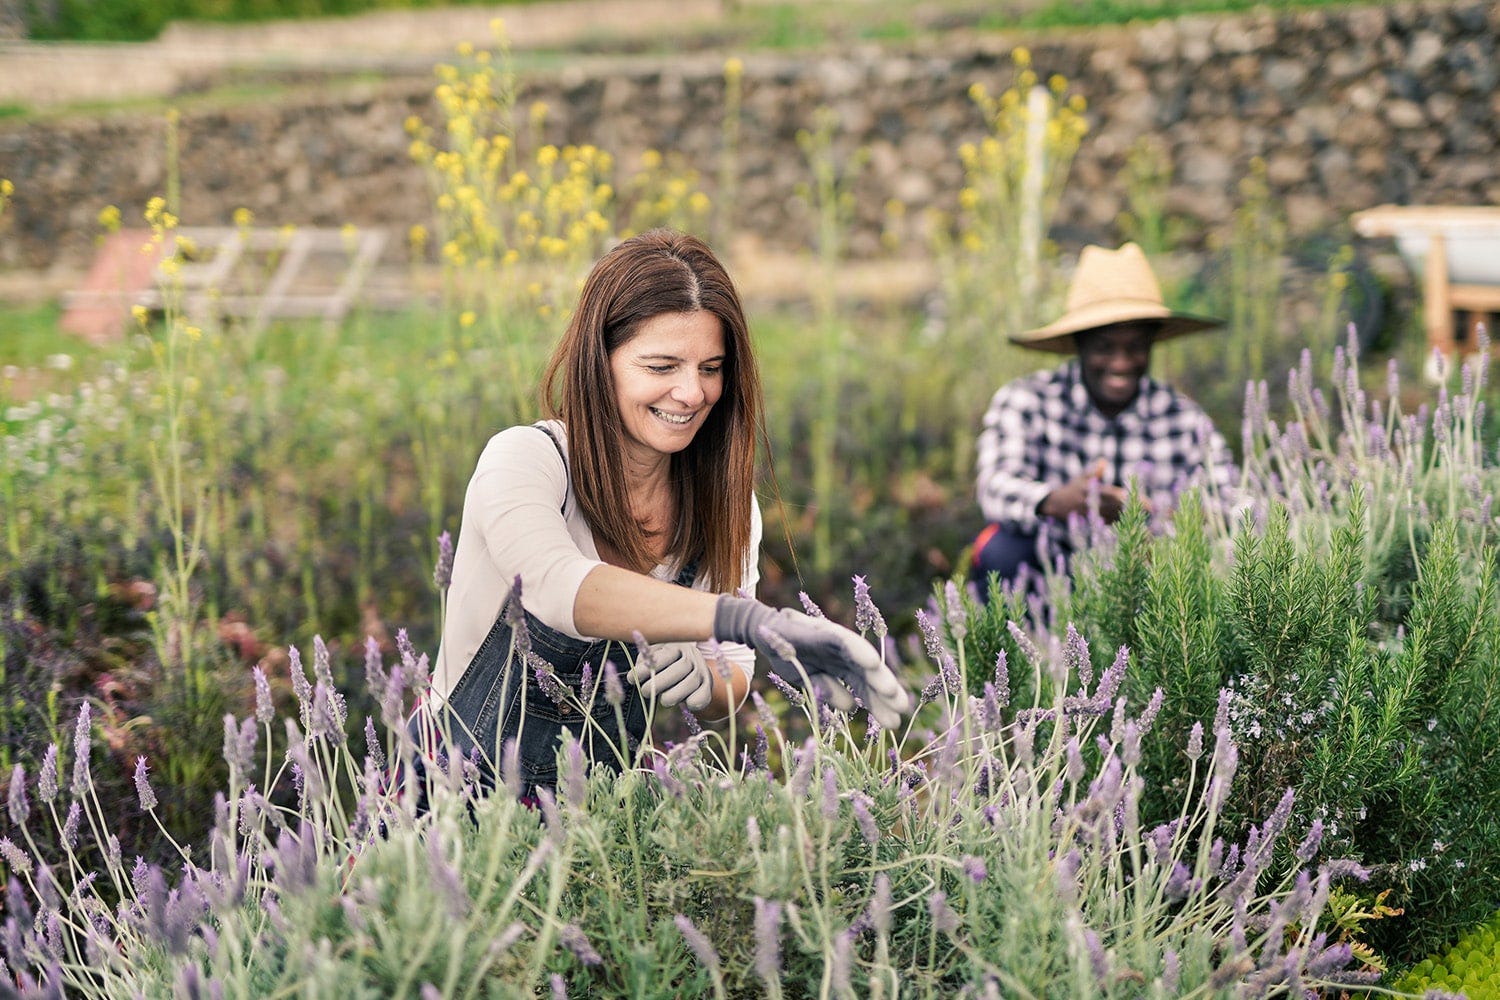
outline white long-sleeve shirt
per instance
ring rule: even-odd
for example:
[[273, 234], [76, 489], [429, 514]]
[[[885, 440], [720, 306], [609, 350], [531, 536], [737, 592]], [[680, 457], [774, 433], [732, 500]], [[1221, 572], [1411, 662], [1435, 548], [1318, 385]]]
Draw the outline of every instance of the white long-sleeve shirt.
[[[583, 580], [601, 561], [591, 530], [577, 504], [566, 463], [546, 433], [533, 426], [519, 425], [494, 434], [482, 452], [466, 492], [438, 658], [432, 677], [432, 694], [442, 700], [452, 690], [493, 625], [514, 579], [521, 576], [523, 608], [548, 626], [573, 637], [587, 639], [574, 628], [573, 607]], [[763, 522], [753, 496], [750, 546], [743, 575], [743, 590], [753, 595], [759, 577], [758, 562]], [[754, 650], [738, 643], [719, 643], [720, 655], [751, 675], [754, 668]], [[671, 582], [681, 569], [673, 564], [659, 564], [650, 575]], [[566, 453], [566, 432], [560, 420], [547, 423]], [[704, 574], [700, 574], [693, 588], [709, 590]], [[710, 644], [698, 644], [707, 655]]]

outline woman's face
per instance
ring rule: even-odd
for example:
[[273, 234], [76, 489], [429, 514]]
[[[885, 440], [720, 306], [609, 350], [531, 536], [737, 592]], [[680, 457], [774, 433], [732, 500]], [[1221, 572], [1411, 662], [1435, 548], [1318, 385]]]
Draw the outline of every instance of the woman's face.
[[724, 330], [716, 314], [703, 310], [659, 314], [643, 322], [632, 338], [616, 348], [609, 358], [616, 397], [628, 449], [639, 461], [651, 463], [688, 447], [723, 393], [725, 356]]

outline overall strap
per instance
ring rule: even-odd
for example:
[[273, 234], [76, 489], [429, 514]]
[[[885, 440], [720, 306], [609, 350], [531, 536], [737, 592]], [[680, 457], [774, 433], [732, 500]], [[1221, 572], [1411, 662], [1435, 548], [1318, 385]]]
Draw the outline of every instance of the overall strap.
[[537, 421], [532, 426], [542, 431], [549, 438], [563, 463], [565, 471], [565, 479], [566, 483], [563, 510], [565, 510], [568, 497], [571, 492], [571, 474], [567, 456], [563, 450], [562, 445], [554, 432], [546, 421]]

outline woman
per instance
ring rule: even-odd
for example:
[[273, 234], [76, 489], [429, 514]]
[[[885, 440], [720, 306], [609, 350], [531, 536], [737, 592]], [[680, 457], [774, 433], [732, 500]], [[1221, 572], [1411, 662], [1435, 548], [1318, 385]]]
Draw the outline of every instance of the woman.
[[[734, 705], [745, 696], [757, 649], [790, 681], [823, 675], [825, 694], [836, 707], [852, 709], [856, 695], [884, 725], [895, 725], [909, 698], [873, 648], [847, 628], [788, 609], [776, 611], [737, 592], [754, 593], [761, 526], [752, 486], [762, 393], [741, 304], [727, 273], [705, 244], [688, 235], [659, 229], [627, 240], [599, 260], [588, 277], [570, 325], [548, 364], [541, 389], [547, 421], [502, 430], [486, 446], [466, 493], [442, 640], [427, 706], [445, 723], [450, 744], [467, 754], [476, 748], [492, 768], [514, 738], [525, 790], [556, 784], [555, 754], [564, 728], [578, 736], [592, 760], [619, 767], [646, 732], [646, 701], [702, 709], [716, 692]], [[606, 660], [623, 667], [634, 636], [653, 645], [628, 676], [622, 704], [599, 683]], [[617, 709], [624, 719], [625, 745], [620, 746]], [[519, 601], [505, 607], [517, 580]]]

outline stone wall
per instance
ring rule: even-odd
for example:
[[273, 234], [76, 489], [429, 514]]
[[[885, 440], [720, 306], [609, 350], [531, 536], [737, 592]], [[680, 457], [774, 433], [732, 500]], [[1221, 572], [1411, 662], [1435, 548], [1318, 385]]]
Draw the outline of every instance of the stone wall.
[[[798, 59], [762, 54], [746, 58], [735, 226], [775, 249], [808, 246], [813, 229], [810, 209], [795, 194], [808, 172], [795, 136], [826, 106], [838, 116], [837, 150], [868, 149], [868, 165], [858, 174], [855, 253], [875, 253], [888, 199], [906, 204], [906, 253], [920, 256], [926, 208], [952, 209], [962, 180], [956, 147], [983, 136], [984, 122], [966, 92], [975, 81], [998, 93], [1012, 81], [1011, 48], [1025, 42], [1042, 77], [1061, 73], [1088, 100], [1090, 129], [1078, 153], [1054, 233], [1065, 243], [1118, 239], [1117, 216], [1126, 206], [1125, 164], [1132, 148], [1146, 136], [1158, 142], [1174, 174], [1165, 207], [1185, 220], [1184, 239], [1196, 245], [1227, 229], [1252, 157], [1264, 160], [1274, 197], [1295, 233], [1347, 232], [1348, 213], [1380, 203], [1500, 204], [1500, 3], [1434, 2], [1208, 18], [1041, 36], [977, 36], [896, 50], [875, 48]], [[314, 77], [291, 99], [181, 114], [181, 214], [188, 225], [227, 224], [236, 207], [250, 207], [259, 223], [407, 225], [429, 217], [427, 181], [408, 158], [403, 122], [412, 113], [436, 122], [428, 78], [396, 77], [351, 88]], [[104, 117], [0, 122], [0, 174], [16, 184], [16, 200], [0, 224], [0, 268], [76, 266], [89, 258], [99, 208], [115, 203], [130, 217], [167, 186], [165, 125], [160, 117], [117, 113]], [[551, 107], [547, 139], [558, 142], [594, 142], [628, 162], [645, 147], [679, 151], [713, 197], [721, 157], [724, 85], [720, 58], [694, 55], [671, 60], [586, 60], [526, 79], [520, 107], [542, 99]]]

